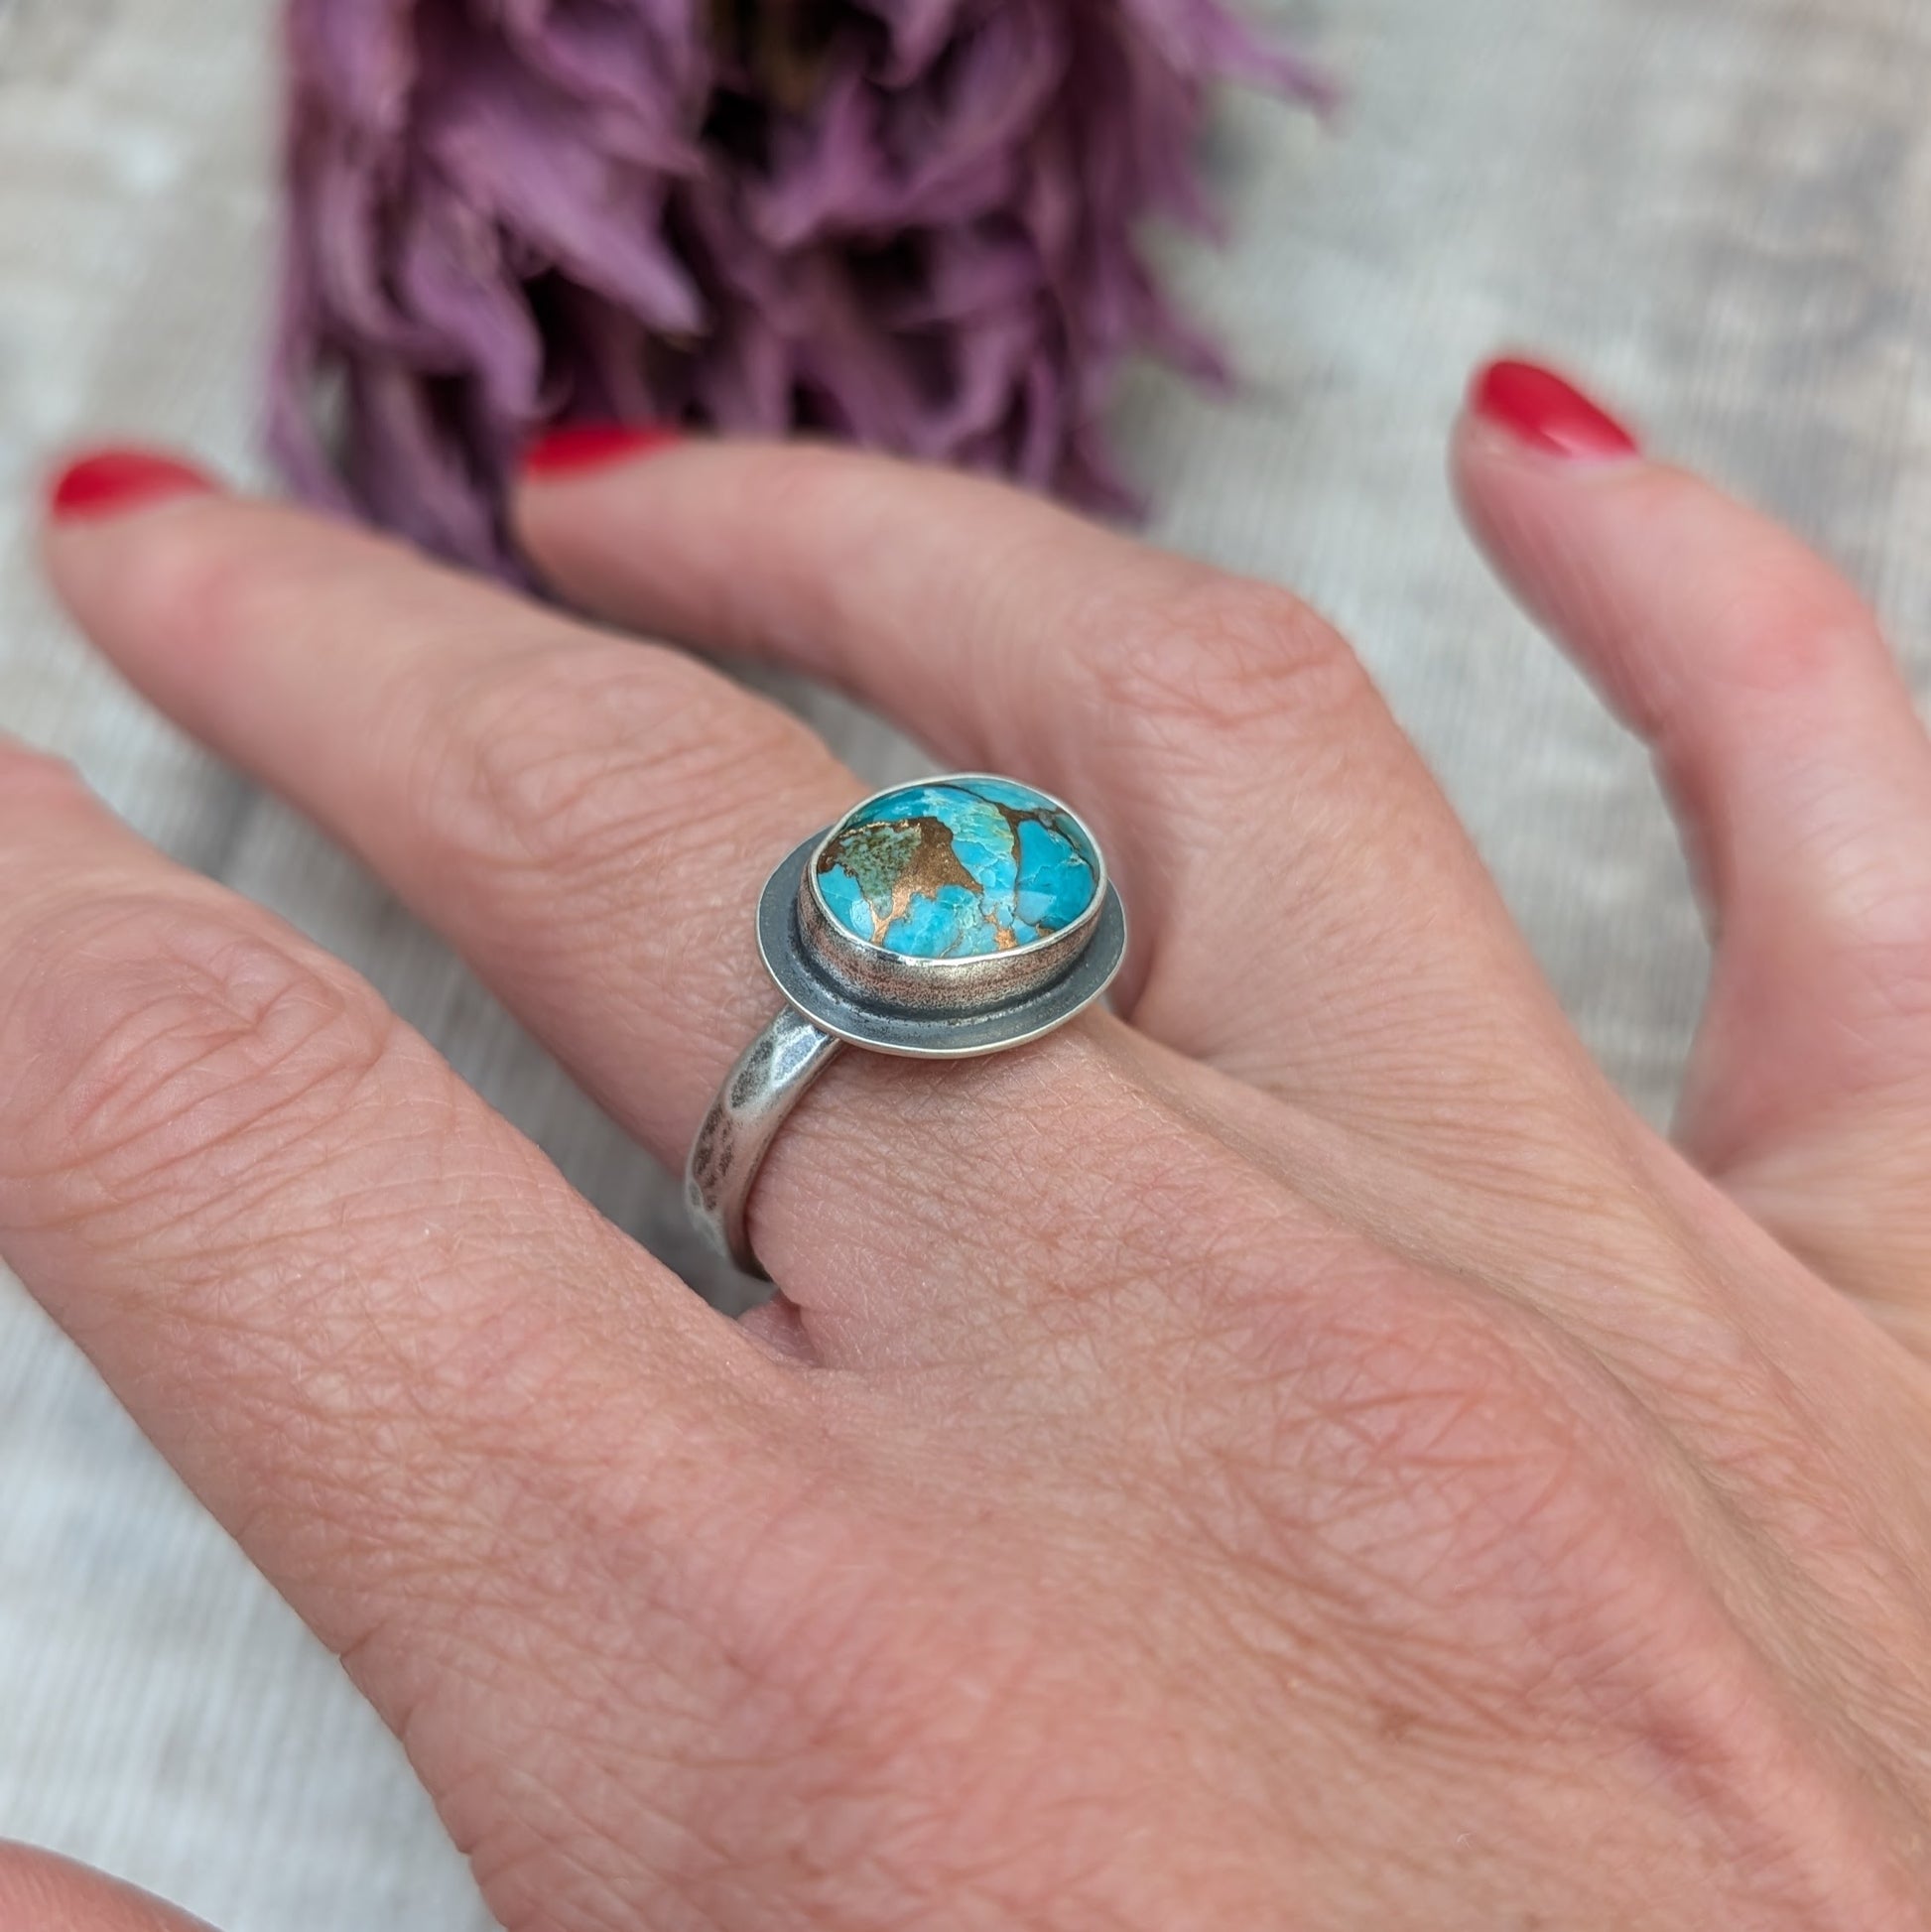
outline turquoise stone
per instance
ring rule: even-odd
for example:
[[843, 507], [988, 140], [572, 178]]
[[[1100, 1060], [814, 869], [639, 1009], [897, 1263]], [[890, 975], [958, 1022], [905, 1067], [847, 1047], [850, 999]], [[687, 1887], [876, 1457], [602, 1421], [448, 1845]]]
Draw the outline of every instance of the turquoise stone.
[[817, 860], [816, 885], [824, 906], [840, 925], [861, 939], [909, 957], [932, 959], [981, 956], [1030, 944], [1070, 927], [1092, 908], [1098, 890], [1100, 867], [1093, 843], [1076, 821], [1046, 796], [1009, 780], [972, 778], [914, 784], [883, 794], [856, 809], [833, 831]]

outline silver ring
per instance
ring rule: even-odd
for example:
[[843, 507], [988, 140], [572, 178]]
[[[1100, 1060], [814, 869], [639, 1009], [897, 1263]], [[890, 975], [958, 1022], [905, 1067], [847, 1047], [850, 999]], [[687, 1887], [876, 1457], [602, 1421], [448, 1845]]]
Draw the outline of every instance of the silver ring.
[[1003, 777], [966, 772], [931, 778], [877, 792], [796, 848], [769, 876], [756, 911], [760, 952], [785, 1004], [728, 1073], [694, 1139], [686, 1172], [686, 1201], [695, 1224], [711, 1244], [750, 1274], [763, 1275], [746, 1233], [747, 1207], [759, 1168], [786, 1116], [845, 1046], [914, 1058], [966, 1058], [1022, 1046], [1062, 1026], [1103, 995], [1124, 959], [1127, 920], [1094, 837], [1071, 809], [1050, 795]]

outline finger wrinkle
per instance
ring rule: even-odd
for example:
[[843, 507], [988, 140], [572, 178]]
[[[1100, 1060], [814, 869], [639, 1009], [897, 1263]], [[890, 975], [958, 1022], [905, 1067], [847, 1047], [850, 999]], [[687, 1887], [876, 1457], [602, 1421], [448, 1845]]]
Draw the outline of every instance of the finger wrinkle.
[[37, 946], [5, 963], [4, 1039], [20, 1072], [0, 1097], [0, 1116], [9, 1124], [9, 1179], [18, 1200], [26, 1183], [62, 1181], [65, 1206], [107, 1214], [171, 1196], [170, 1214], [240, 1184], [330, 1125], [378, 1076], [399, 1038], [399, 1024], [371, 991], [219, 914], [139, 903], [84, 908], [41, 930]]

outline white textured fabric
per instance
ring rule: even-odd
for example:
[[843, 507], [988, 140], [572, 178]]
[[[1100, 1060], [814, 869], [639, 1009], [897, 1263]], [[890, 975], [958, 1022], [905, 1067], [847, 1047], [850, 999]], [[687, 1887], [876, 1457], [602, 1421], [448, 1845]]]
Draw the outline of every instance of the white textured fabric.
[[[1188, 251], [1176, 268], [1236, 352], [1245, 390], [1219, 403], [1147, 374], [1124, 408], [1127, 448], [1174, 544], [1297, 586], [1350, 630], [1466, 817], [1587, 1038], [1647, 1112], [1664, 1113], [1704, 970], [1695, 918], [1644, 761], [1491, 587], [1458, 532], [1443, 483], [1443, 443], [1468, 367], [1501, 340], [1538, 344], [1591, 373], [1673, 450], [1751, 488], [1851, 566], [1913, 647], [1930, 635], [1931, 395], [1921, 373], [1931, 258], [1931, 11], [1895, 0], [1333, 0], [1302, 8], [1353, 97], [1328, 132], [1250, 101], [1231, 109], [1217, 148], [1233, 223], [1229, 252]], [[362, 968], [614, 1216], [677, 1250], [677, 1216], [662, 1187], [434, 942], [323, 841], [179, 739], [87, 658], [35, 587], [28, 535], [33, 478], [50, 448], [92, 432], [175, 438], [247, 475], [268, 217], [270, 0], [0, 0], [0, 726], [74, 757], [111, 801], [176, 855], [265, 899]], [[233, 1932], [344, 1932], [485, 1924], [472, 1888], [384, 1732], [18, 1291], [0, 1282], [0, 1833], [53, 1845], [155, 1887]], [[867, 770], [903, 766], [889, 736], [825, 708]]]

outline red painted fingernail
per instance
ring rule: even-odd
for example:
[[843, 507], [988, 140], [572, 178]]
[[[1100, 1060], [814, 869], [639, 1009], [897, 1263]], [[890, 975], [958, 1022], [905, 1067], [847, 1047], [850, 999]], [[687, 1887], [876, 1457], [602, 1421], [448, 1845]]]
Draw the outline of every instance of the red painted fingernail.
[[49, 483], [48, 508], [55, 519], [64, 521], [111, 516], [173, 496], [213, 493], [217, 485], [199, 469], [162, 452], [134, 448], [110, 448], [88, 451], [71, 459]]
[[663, 425], [582, 425], [560, 428], [537, 439], [524, 451], [521, 465], [524, 476], [540, 478], [561, 477], [592, 470], [672, 447], [683, 440], [679, 432]]
[[1572, 460], [1621, 460], [1640, 453], [1637, 440], [1602, 407], [1562, 377], [1538, 365], [1520, 360], [1499, 360], [1480, 373], [1470, 394], [1474, 413], [1536, 451]]

